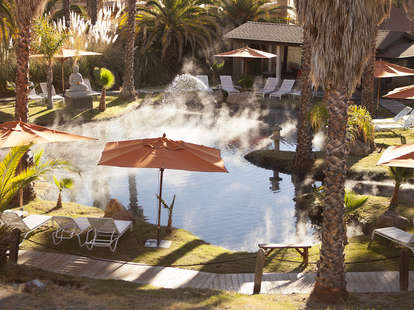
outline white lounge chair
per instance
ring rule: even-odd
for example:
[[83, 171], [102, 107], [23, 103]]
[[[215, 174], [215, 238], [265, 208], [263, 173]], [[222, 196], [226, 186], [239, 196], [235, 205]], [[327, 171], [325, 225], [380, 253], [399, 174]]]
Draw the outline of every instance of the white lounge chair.
[[374, 238], [376, 234], [381, 236], [409, 249], [414, 252], [414, 234], [405, 231], [395, 227], [385, 227], [387, 228], [382, 228], [374, 229], [371, 236], [371, 242]]
[[85, 85], [87, 86], [89, 90], [89, 94], [92, 96], [96, 96], [101, 95], [101, 93], [93, 90], [91, 86], [90, 80], [86, 78], [84, 80]]
[[279, 85], [280, 79], [278, 78], [272, 77], [268, 77], [264, 86], [263, 89], [257, 90], [255, 92], [256, 95], [261, 95], [259, 96], [265, 97], [265, 95], [271, 93], [275, 91], [277, 86]]
[[38, 228], [46, 224], [51, 218], [51, 216], [41, 215], [30, 215], [24, 218], [22, 218], [14, 212], [3, 212], [0, 216], [1, 221], [6, 225], [12, 228], [16, 228], [20, 230], [24, 234], [22, 243], [27, 237], [27, 236]]
[[[133, 229], [132, 221], [119, 220], [115, 220], [111, 218], [87, 218], [90, 224], [91, 228], [87, 233], [85, 244], [90, 251], [94, 247], [109, 247], [112, 252], [115, 251], [120, 237], [129, 229]], [[88, 236], [93, 235], [90, 237]]]
[[291, 80], [285, 79], [282, 83], [278, 91], [272, 92], [269, 94], [269, 98], [276, 97], [280, 100], [283, 95], [286, 95], [290, 93], [291, 92], [295, 82], [295, 80]]
[[[46, 99], [47, 99], [48, 93], [47, 87], [47, 83], [40, 83], [40, 85], [42, 92], [41, 96]], [[55, 101], [62, 100], [65, 98], [61, 96], [56, 94], [56, 92], [54, 87], [52, 84], [52, 100]]]
[[199, 80], [206, 86], [206, 90], [208, 91], [212, 91], [212, 90], [209, 85], [209, 80], [207, 75], [196, 75], [195, 77]]
[[373, 118], [372, 123], [375, 124], [394, 123], [400, 121], [404, 117], [409, 115], [414, 110], [410, 107], [407, 106], [403, 109], [397, 114], [392, 118], [382, 119], [374, 119]]
[[81, 247], [85, 244], [81, 242], [80, 235], [85, 232], [87, 232], [90, 228], [89, 220], [85, 217], [73, 218], [65, 216], [53, 216], [52, 223], [57, 223], [58, 227], [52, 234], [52, 240], [55, 245], [59, 244], [64, 240], [70, 239], [76, 236]]
[[405, 120], [402, 122], [393, 122], [377, 124], [374, 125], [374, 129], [377, 131], [384, 131], [396, 129], [405, 129], [410, 128], [414, 126], [414, 113], [411, 113], [406, 117], [401, 117]]
[[221, 88], [227, 92], [229, 94], [236, 93], [240, 93], [240, 91], [234, 87], [234, 85], [231, 76], [227, 75], [220, 75]]
[[31, 88], [28, 95], [28, 99], [31, 100], [42, 100], [45, 98], [40, 95], [36, 93], [35, 88]]

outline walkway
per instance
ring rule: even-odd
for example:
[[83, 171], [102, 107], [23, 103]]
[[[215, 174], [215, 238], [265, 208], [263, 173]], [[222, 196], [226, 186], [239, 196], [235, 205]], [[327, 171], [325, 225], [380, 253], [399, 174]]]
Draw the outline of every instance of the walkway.
[[[251, 294], [253, 290], [254, 273], [236, 274], [219, 274], [168, 267], [161, 267], [120, 261], [116, 262], [92, 259], [79, 256], [35, 251], [19, 251], [19, 263], [32, 266], [59, 273], [92, 278], [124, 280], [144, 284], [149, 284], [156, 287], [168, 288], [191, 287], [196, 288], [215, 289], [238, 292], [242, 294]], [[354, 272], [346, 274], [348, 292], [399, 292], [399, 273], [392, 271], [385, 272]], [[261, 293], [276, 294], [309, 293], [314, 285], [315, 273], [274, 273], [263, 275]], [[414, 271], [410, 271], [409, 290], [414, 290]]]

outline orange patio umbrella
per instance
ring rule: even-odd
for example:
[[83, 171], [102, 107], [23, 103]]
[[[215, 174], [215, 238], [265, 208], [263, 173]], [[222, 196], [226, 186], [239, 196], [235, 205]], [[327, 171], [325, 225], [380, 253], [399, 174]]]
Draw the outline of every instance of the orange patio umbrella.
[[[159, 197], [162, 198], [162, 193], [163, 173], [165, 169], [170, 169], [205, 172], [228, 172], [220, 155], [220, 150], [205, 146], [181, 141], [168, 139], [164, 133], [163, 136], [158, 138], [142, 139], [113, 142], [107, 142], [98, 165], [114, 166], [121, 167], [150, 168], [158, 168], [160, 171], [160, 180]], [[161, 199], [158, 200], [157, 244], [159, 247], [160, 241]]]
[[408, 86], [407, 86], [396, 88], [385, 95], [382, 97], [386, 98], [405, 99], [414, 99], [414, 85], [410, 85]]
[[377, 165], [393, 166], [396, 167], [414, 168], [414, 144], [404, 144], [397, 146], [392, 146], [388, 147], [382, 155], [380, 159], [377, 163]]
[[[10, 121], [0, 124], [0, 148], [5, 148], [31, 144], [36, 144], [56, 142], [64, 142], [84, 140], [96, 140], [98, 139], [72, 134], [51, 129], [41, 126], [18, 121]], [[22, 195], [22, 191], [19, 192], [20, 198], [20, 208], [23, 204]]]

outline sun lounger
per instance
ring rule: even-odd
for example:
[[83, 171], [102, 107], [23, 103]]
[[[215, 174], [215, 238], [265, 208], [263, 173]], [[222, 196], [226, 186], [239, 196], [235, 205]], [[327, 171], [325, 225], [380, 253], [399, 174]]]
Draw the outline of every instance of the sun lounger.
[[42, 100], [45, 98], [40, 95], [36, 93], [35, 88], [31, 88], [29, 92], [28, 97], [29, 100]]
[[92, 228], [88, 231], [85, 244], [90, 251], [94, 247], [109, 247], [112, 252], [116, 251], [117, 244], [121, 236], [129, 229], [133, 229], [132, 221], [116, 220], [109, 218], [87, 218]]
[[90, 80], [86, 78], [84, 80], [84, 84], [88, 87], [89, 91], [89, 94], [92, 96], [96, 96], [101, 95], [101, 93], [93, 90], [91, 86]]
[[[48, 93], [47, 87], [47, 83], [40, 83], [40, 85], [42, 92], [41, 96], [47, 99]], [[56, 94], [56, 92], [54, 87], [52, 84], [52, 100], [54, 101], [62, 100], [65, 99], [61, 96]]]
[[374, 124], [393, 123], [400, 121], [404, 117], [409, 115], [414, 110], [410, 107], [407, 106], [392, 118], [384, 119], [373, 119], [372, 122]]
[[256, 89], [255, 94], [263, 97], [267, 94], [274, 92], [280, 81], [281, 80], [279, 78], [271, 77], [268, 78], [267, 78], [266, 82], [263, 88], [264, 89], [257, 90]]
[[90, 225], [88, 219], [84, 217], [74, 218], [69, 217], [65, 216], [53, 216], [52, 223], [57, 223], [58, 227], [52, 234], [52, 239], [54, 244], [56, 245], [60, 243], [64, 240], [70, 239], [76, 236], [81, 247], [85, 244], [81, 242], [80, 235], [85, 232], [86, 232], [90, 229]]
[[287, 95], [288, 94], [292, 91], [295, 81], [296, 80], [290, 80], [286, 79], [284, 80], [283, 80], [282, 84], [278, 90], [269, 94], [269, 98], [276, 97], [280, 100], [283, 95]]
[[51, 216], [41, 215], [30, 215], [22, 219], [19, 215], [13, 212], [3, 212], [0, 216], [1, 221], [6, 225], [10, 227], [19, 229], [24, 234], [23, 239], [24, 241], [27, 237], [27, 236], [38, 228], [46, 224], [51, 218]]
[[383, 131], [397, 129], [405, 129], [410, 128], [414, 126], [414, 113], [410, 113], [406, 118], [404, 117], [403, 116], [404, 122], [391, 122], [387, 123], [377, 124], [374, 125], [374, 129], [377, 131]]
[[220, 75], [221, 88], [227, 92], [229, 94], [236, 93], [240, 93], [240, 91], [234, 87], [234, 85], [231, 76], [227, 75]]
[[201, 81], [206, 87], [207, 92], [208, 91], [212, 91], [209, 85], [209, 83], [208, 76], [206, 75], [196, 75], [195, 77]]
[[387, 228], [382, 228], [374, 229], [371, 236], [371, 241], [375, 238], [375, 234], [379, 235], [400, 245], [408, 248], [412, 251], [414, 252], [414, 234], [405, 231], [395, 227], [385, 227]]

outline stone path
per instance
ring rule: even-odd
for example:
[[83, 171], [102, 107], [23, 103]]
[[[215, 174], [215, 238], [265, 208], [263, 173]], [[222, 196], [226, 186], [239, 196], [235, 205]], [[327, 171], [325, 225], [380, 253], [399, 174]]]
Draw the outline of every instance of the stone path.
[[[92, 278], [123, 280], [165, 288], [177, 288], [186, 287], [212, 289], [216, 289], [228, 291], [233, 291], [243, 294], [251, 294], [253, 290], [254, 273], [232, 274], [219, 274], [168, 267], [150, 266], [142, 264], [119, 261], [98, 260], [80, 256], [36, 251], [20, 251], [18, 263], [32, 266], [59, 273]], [[394, 271], [386, 271], [384, 272], [350, 272], [346, 274], [348, 292], [399, 292], [399, 273]], [[263, 275], [261, 293], [276, 294], [309, 293], [314, 286], [315, 273], [271, 273]], [[409, 280], [409, 290], [414, 291], [414, 271], [410, 271]]]

